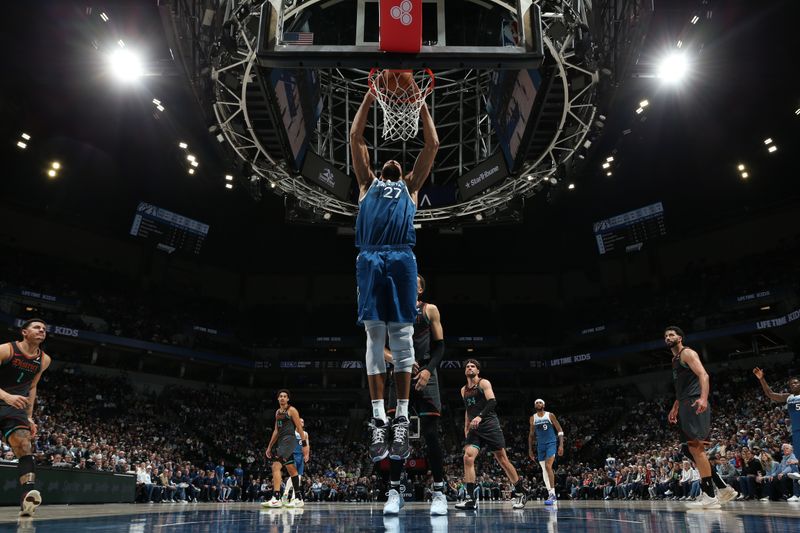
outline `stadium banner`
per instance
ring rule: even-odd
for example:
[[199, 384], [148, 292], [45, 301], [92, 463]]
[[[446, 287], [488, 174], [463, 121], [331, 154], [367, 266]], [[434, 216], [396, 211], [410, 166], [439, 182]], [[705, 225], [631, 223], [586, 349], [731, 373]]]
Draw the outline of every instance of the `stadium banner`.
[[[194, 359], [217, 362], [249, 369], [255, 368], [254, 362], [234, 356], [214, 354], [171, 345], [121, 337], [53, 324], [48, 324], [47, 329], [49, 334], [92, 342], [101, 343], [157, 353], [173, 355], [183, 358]], [[18, 329], [24, 323], [24, 319], [14, 317], [0, 311], [0, 322], [5, 322]]]
[[[135, 499], [136, 483], [136, 476], [132, 474], [120, 474], [82, 470], [71, 468], [56, 468], [37, 466], [36, 473], [38, 486], [45, 495], [44, 504], [89, 504], [112, 503], [133, 503]], [[19, 473], [16, 463], [0, 463], [0, 485], [3, 489], [0, 493], [0, 505], [19, 505]]]

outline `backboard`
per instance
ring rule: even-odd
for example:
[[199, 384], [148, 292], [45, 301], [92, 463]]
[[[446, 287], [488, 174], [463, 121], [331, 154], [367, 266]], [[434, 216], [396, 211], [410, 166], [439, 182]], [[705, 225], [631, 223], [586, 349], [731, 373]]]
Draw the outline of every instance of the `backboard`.
[[[379, 0], [299, 0], [295, 1], [269, 0], [262, 5], [257, 50], [260, 65], [265, 67], [320, 68], [342, 67], [368, 69], [373, 67], [390, 68], [489, 68], [493, 69], [520, 68], [538, 68], [543, 58], [543, 43], [539, 7], [528, 0], [420, 0], [422, 11], [422, 45], [419, 53], [389, 53], [380, 51]], [[402, 0], [383, 0], [400, 5]]]

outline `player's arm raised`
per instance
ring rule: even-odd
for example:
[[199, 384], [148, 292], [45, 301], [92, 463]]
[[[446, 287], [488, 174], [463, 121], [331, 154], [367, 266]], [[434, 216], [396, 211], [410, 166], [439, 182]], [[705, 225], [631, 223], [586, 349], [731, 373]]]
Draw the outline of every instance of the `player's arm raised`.
[[354, 172], [360, 189], [360, 195], [364, 194], [374, 180], [375, 176], [370, 167], [370, 162], [369, 151], [364, 138], [364, 132], [371, 107], [375, 98], [368, 90], [352, 122], [350, 133], [350, 146]]
[[681, 353], [680, 357], [696, 375], [699, 381], [701, 390], [699, 398], [691, 405], [696, 408], [696, 413], [699, 414], [707, 410], [708, 406], [708, 397], [710, 385], [709, 382], [709, 377], [702, 364], [698, 355], [694, 350], [687, 348]]
[[773, 401], [778, 402], [786, 402], [791, 394], [785, 393], [777, 393], [773, 392], [768, 384], [765, 379], [763, 370], [757, 367], [753, 369], [754, 376], [756, 376], [766, 396]]
[[563, 456], [564, 450], [564, 438], [565, 440], [563, 429], [559, 422], [554, 414], [550, 413], [550, 419], [553, 426], [556, 429], [559, 441], [558, 452], [558, 456]]
[[422, 105], [420, 116], [422, 123], [424, 146], [416, 160], [413, 169], [405, 178], [408, 189], [411, 194], [415, 195], [424, 184], [429, 175], [439, 148], [439, 141], [438, 134], [426, 103]]

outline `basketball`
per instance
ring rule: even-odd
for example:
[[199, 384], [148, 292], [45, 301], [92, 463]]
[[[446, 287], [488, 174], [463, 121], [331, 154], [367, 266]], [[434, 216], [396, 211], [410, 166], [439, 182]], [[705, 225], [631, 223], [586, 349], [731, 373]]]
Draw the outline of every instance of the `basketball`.
[[414, 81], [412, 71], [402, 70], [384, 70], [380, 76], [381, 80], [386, 92], [399, 96], [407, 98], [411, 98], [419, 94], [420, 90]]

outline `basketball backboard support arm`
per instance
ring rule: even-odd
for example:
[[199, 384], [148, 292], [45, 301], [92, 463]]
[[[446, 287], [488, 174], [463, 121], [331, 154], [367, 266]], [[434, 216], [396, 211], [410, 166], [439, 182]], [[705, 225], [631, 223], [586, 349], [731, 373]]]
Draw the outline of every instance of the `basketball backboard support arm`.
[[378, 43], [365, 42], [363, 28], [365, 3], [371, 0], [358, 0], [356, 18], [358, 27], [351, 43], [340, 43], [290, 44], [286, 36], [304, 35], [315, 41], [316, 37], [310, 32], [285, 32], [286, 25], [308, 7], [321, 8], [317, 2], [307, 2], [288, 10], [282, 0], [269, 0], [262, 4], [257, 49], [259, 64], [264, 67], [281, 68], [388, 68], [392, 69], [409, 68], [413, 69], [474, 68], [509, 69], [538, 68], [544, 57], [540, 10], [538, 5], [529, 1], [497, 2], [493, 4], [509, 9], [508, 16], [516, 19], [519, 35], [517, 45], [478, 46], [448, 45], [444, 31], [443, 8], [444, 0], [427, 0], [437, 4], [437, 31], [440, 40], [435, 44], [423, 44], [419, 54], [386, 53], [378, 50]]

